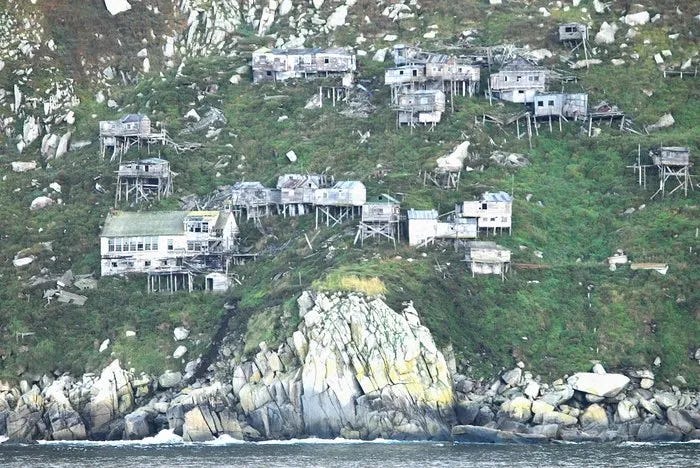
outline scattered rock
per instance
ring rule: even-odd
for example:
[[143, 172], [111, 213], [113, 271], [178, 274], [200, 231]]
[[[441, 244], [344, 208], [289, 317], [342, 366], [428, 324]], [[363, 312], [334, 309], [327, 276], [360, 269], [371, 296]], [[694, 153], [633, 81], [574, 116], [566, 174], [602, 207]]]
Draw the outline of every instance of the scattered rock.
[[567, 379], [567, 381], [572, 387], [575, 390], [603, 397], [614, 397], [626, 387], [630, 380], [627, 376], [620, 374], [605, 374], [583, 373], [577, 373]]
[[33, 211], [39, 210], [50, 206], [54, 204], [54, 200], [46, 196], [39, 196], [32, 201], [30, 206], [30, 210]]
[[190, 331], [187, 329], [183, 327], [176, 327], [173, 331], [174, 339], [177, 341], [181, 341], [186, 339], [189, 335]]
[[612, 25], [606, 22], [603, 22], [598, 33], [595, 36], [594, 40], [596, 44], [611, 44], [615, 42], [615, 35], [618, 29], [617, 25], [613, 23]]
[[126, 11], [130, 10], [132, 8], [127, 0], [104, 0], [105, 6], [109, 12], [113, 16]]

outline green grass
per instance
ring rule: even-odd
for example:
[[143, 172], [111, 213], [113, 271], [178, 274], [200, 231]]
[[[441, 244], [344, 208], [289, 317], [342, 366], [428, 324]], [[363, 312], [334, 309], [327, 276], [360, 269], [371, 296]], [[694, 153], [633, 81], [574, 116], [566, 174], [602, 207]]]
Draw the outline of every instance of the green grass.
[[[471, 277], [452, 246], [417, 249], [368, 241], [362, 249], [353, 245], [355, 224], [315, 231], [313, 217], [264, 219], [265, 236], [251, 225], [243, 224], [243, 245], [271, 253], [234, 271], [241, 284], [233, 288], [241, 313], [232, 317], [236, 330], [243, 330], [243, 354], [255, 353], [261, 340], [273, 348], [286, 339], [299, 323], [295, 300], [302, 291], [314, 287], [328, 291], [369, 290], [343, 284], [343, 277], [378, 278], [388, 303], [398, 311], [410, 299], [441, 346], [452, 343], [461, 367], [483, 377], [523, 359], [532, 370], [549, 377], [586, 369], [594, 358], [616, 369], [650, 366], [656, 356], [662, 356], [659, 379], [671, 379], [681, 373], [693, 387], [700, 385], [698, 364], [689, 357], [700, 344], [700, 306], [697, 225], [700, 192], [650, 201], [654, 177], [646, 190], [638, 187], [631, 169], [639, 143], [643, 153], [658, 144], [688, 145], [696, 156], [700, 148], [697, 103], [700, 91], [693, 80], [663, 80], [641, 38], [629, 42], [642, 56], [638, 64], [613, 67], [608, 60], [624, 50], [612, 49], [604, 64], [580, 72], [580, 86], [589, 91], [591, 104], [605, 99], [618, 105], [632, 116], [638, 129], [670, 111], [677, 120], [673, 127], [648, 136], [633, 136], [605, 126], [599, 138], [581, 137], [575, 123], [551, 134], [542, 127], [532, 150], [508, 128], [482, 127], [473, 119], [490, 108], [483, 98], [456, 98], [455, 108], [434, 131], [396, 129], [380, 75], [384, 65], [361, 58], [359, 68], [378, 110], [367, 119], [348, 119], [329, 105], [320, 110], [303, 110], [304, 103], [318, 90], [315, 84], [231, 85], [228, 78], [247, 60], [216, 57], [191, 59], [181, 75], [147, 76], [136, 86], [112, 88], [112, 95], [127, 112], [145, 112], [164, 123], [174, 139], [202, 142], [198, 152], [177, 154], [166, 148], [155, 151], [172, 162], [176, 196], [146, 209], [176, 209], [178, 197], [193, 193], [204, 195], [221, 185], [244, 179], [273, 185], [279, 173], [326, 170], [340, 179], [360, 179], [366, 183], [369, 195], [405, 193], [404, 207], [450, 211], [456, 203], [489, 190], [515, 191], [513, 235], [497, 237], [498, 242], [512, 249], [515, 263], [542, 263], [546, 269], [512, 271], [504, 283], [495, 277]], [[171, 329], [181, 325], [191, 329], [186, 360], [193, 359], [203, 351], [219, 323], [226, 298], [202, 294], [146, 295], [143, 277], [101, 279], [84, 307], [44, 303], [41, 287], [27, 288], [25, 282], [45, 268], [52, 274], [99, 272], [98, 234], [113, 201], [115, 164], [98, 157], [96, 144], [24, 175], [9, 172], [9, 161], [39, 159], [38, 143], [18, 156], [12, 140], [2, 137], [0, 196], [3, 218], [0, 234], [0, 379], [17, 379], [52, 371], [92, 372], [116, 357], [140, 373], [183, 367], [170, 358], [175, 347]], [[482, 3], [428, 2], [416, 18], [397, 25], [384, 20], [358, 27], [371, 42], [381, 31], [398, 32], [403, 40], [435, 23], [439, 25], [438, 38], [455, 37], [464, 29], [480, 27], [479, 43], [510, 41], [557, 49], [551, 37], [556, 19], [545, 22], [535, 7], [510, 4], [496, 8], [486, 17]], [[476, 170], [464, 173], [459, 190], [447, 192], [423, 185], [417, 174], [461, 141], [463, 132], [470, 140], [476, 159], [467, 163]], [[94, 89], [80, 83], [75, 139], [96, 139], [97, 120], [119, 116], [94, 100]], [[229, 121], [215, 140], [202, 134], [178, 135], [185, 123], [182, 116], [192, 108], [203, 114], [211, 105], [222, 110]], [[624, 249], [633, 261], [668, 262], [668, 275], [622, 267], [610, 273], [603, 261], [617, 249]], [[53, 181], [61, 183], [63, 204], [30, 214], [28, 205]], [[532, 164], [517, 170], [500, 168], [488, 159], [494, 148], [524, 153]], [[30, 249], [38, 258], [28, 266], [17, 270], [10, 261], [22, 249]], [[510, 27], [516, 14], [532, 14], [521, 33]], [[340, 42], [354, 40], [354, 35], [342, 29], [331, 35]], [[283, 154], [293, 149], [300, 159], [292, 165]], [[113, 343], [107, 352], [96, 351], [106, 337]], [[357, 131], [372, 133], [367, 143], [360, 144]], [[108, 194], [93, 192], [95, 176]], [[660, 33], [649, 26], [643, 33], [660, 39]], [[209, 84], [218, 84], [218, 93], [203, 93]], [[44, 250], [39, 243], [53, 241], [53, 252]], [[241, 31], [248, 44], [256, 41], [249, 31]], [[9, 82], [7, 67], [0, 75], [0, 84]], [[675, 18], [664, 33], [686, 20]], [[651, 99], [640, 91], [647, 87], [655, 91]], [[80, 46], [81, 35], [64, 47]], [[126, 338], [125, 330], [136, 330], [136, 337]], [[625, 209], [646, 207], [626, 216]], [[22, 331], [36, 334], [16, 339]], [[133, 151], [129, 159], [147, 155]], [[389, 172], [378, 176], [377, 165]], [[310, 249], [303, 232], [313, 241]]]

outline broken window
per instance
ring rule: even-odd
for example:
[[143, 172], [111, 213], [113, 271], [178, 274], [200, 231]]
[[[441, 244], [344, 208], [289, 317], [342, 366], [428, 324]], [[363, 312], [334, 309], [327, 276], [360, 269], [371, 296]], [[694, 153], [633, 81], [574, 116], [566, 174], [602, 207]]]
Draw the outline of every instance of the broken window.
[[524, 94], [526, 92], [523, 90], [518, 90], [519, 95], [520, 94]]
[[112, 261], [114, 262], [111, 262], [111, 266], [114, 268], [116, 268], [118, 265], [116, 261]]
[[517, 76], [516, 78], [516, 82], [519, 82], [521, 80], [522, 76]]
[[145, 261], [144, 262], [144, 267], [150, 267], [151, 265], [151, 261], [147, 260]]

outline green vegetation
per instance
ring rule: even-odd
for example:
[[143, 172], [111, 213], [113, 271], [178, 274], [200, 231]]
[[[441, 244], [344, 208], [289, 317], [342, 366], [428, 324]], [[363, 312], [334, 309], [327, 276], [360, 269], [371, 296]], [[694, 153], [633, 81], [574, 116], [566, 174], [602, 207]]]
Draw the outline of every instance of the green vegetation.
[[[471, 277], [452, 246], [414, 250], [402, 242], [395, 251], [390, 244], [367, 242], [363, 250], [353, 245], [355, 224], [315, 230], [313, 216], [264, 219], [264, 235], [252, 225], [242, 224], [243, 244], [263, 253], [259, 261], [235, 268], [239, 284], [231, 294], [239, 300], [240, 314], [232, 317], [245, 332], [245, 353], [254, 353], [262, 340], [273, 348], [298, 326], [295, 298], [305, 289], [382, 293], [395, 309], [410, 299], [441, 345], [452, 343], [457, 354], [477, 375], [487, 375], [520, 359], [549, 377], [587, 368], [593, 358], [612, 368], [646, 366], [661, 355], [660, 379], [683, 375], [693, 387], [700, 385], [698, 365], [689, 357], [700, 344], [700, 274], [697, 231], [700, 215], [699, 192], [650, 201], [654, 178], [646, 190], [638, 186], [631, 168], [638, 152], [660, 144], [687, 145], [698, 159], [700, 143], [697, 81], [664, 80], [653, 64], [650, 49], [639, 40], [629, 47], [641, 55], [640, 62], [618, 67], [606, 63], [579, 72], [579, 85], [590, 93], [591, 105], [605, 99], [630, 113], [638, 128], [671, 111], [677, 122], [674, 127], [648, 136], [627, 135], [605, 126], [597, 139], [580, 136], [577, 123], [566, 124], [563, 133], [541, 128], [532, 150], [508, 128], [482, 127], [474, 119], [490, 107], [483, 98], [455, 98], [455, 107], [433, 131], [396, 129], [379, 64], [361, 59], [360, 74], [378, 110], [367, 119], [347, 118], [331, 107], [304, 111], [304, 104], [318, 90], [314, 84], [232, 85], [228, 79], [246, 59], [190, 58], [181, 75], [149, 76], [133, 87], [113, 87], [112, 95], [123, 107], [119, 113], [141, 111], [164, 123], [174, 139], [203, 142], [200, 152], [176, 154], [165, 148], [159, 152], [174, 165], [176, 197], [211, 193], [217, 186], [245, 179], [272, 185], [280, 173], [329, 170], [337, 179], [363, 179], [370, 195], [405, 193], [404, 206], [450, 211], [456, 203], [487, 190], [506, 190], [515, 194], [513, 235], [495, 239], [512, 250], [515, 263], [540, 264], [540, 269], [515, 269], [503, 283], [497, 278]], [[155, 372], [182, 366], [168, 357], [173, 351], [172, 329], [183, 324], [192, 330], [187, 359], [203, 351], [218, 325], [226, 297], [201, 294], [147, 295], [143, 277], [101, 279], [83, 308], [42, 300], [43, 287], [26, 285], [45, 268], [52, 274], [99, 272], [98, 234], [113, 200], [115, 163], [99, 158], [96, 144], [44, 165], [42, 170], [20, 174], [9, 172], [9, 161], [39, 159], [38, 141], [18, 156], [12, 140], [0, 138], [3, 180], [0, 184], [0, 280], [0, 380], [53, 371], [90, 372], [117, 357], [138, 371]], [[480, 28], [479, 44], [512, 40], [539, 47], [558, 48], [546, 31], [556, 23], [553, 17], [543, 30], [541, 14], [525, 22], [533, 28], [509, 28], [514, 16], [537, 11], [515, 3], [496, 8], [486, 21], [480, 5], [430, 1], [422, 17], [393, 26], [382, 18], [381, 31], [394, 27], [402, 40], [415, 38], [408, 26], [438, 24], [443, 38], [471, 27]], [[462, 141], [464, 133], [478, 158], [467, 163], [476, 170], [464, 173], [459, 190], [450, 192], [423, 185], [417, 174]], [[82, 87], [74, 138], [96, 140], [97, 120], [119, 116], [93, 100], [94, 90]], [[203, 114], [211, 105], [223, 110], [229, 122], [215, 140], [200, 134], [177, 134], [186, 125], [182, 117], [191, 107]], [[633, 261], [660, 261], [671, 265], [667, 276], [622, 267], [611, 273], [603, 261], [617, 249], [624, 249]], [[522, 169], [504, 169], [488, 159], [494, 148], [524, 153], [532, 164]], [[54, 180], [62, 185], [62, 204], [31, 213], [27, 207]], [[15, 269], [11, 259], [22, 249], [30, 249], [38, 258], [28, 266]], [[143, 209], [177, 208], [176, 198]], [[378, 31], [380, 21], [364, 26], [368, 38]], [[291, 165], [283, 154], [294, 149], [300, 160]], [[106, 337], [113, 343], [102, 355], [96, 351]], [[359, 144], [358, 132], [371, 132], [368, 142]], [[107, 195], [92, 190], [97, 176]], [[125, 330], [136, 330], [136, 337], [126, 338]], [[241, 40], [254, 41], [248, 30]], [[219, 91], [204, 92], [214, 83]], [[654, 90], [652, 99], [641, 88]], [[48, 251], [41, 242], [53, 242]]]

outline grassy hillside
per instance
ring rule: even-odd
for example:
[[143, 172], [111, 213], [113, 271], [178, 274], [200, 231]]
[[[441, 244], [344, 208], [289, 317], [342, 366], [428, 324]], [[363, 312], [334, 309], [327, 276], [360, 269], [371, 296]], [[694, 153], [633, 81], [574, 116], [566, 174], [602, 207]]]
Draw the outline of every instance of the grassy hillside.
[[[609, 99], [629, 113], [639, 127], [670, 111], [678, 122], [672, 128], [647, 136], [626, 135], [605, 126], [597, 139], [580, 136], [578, 124], [566, 124], [563, 133], [541, 130], [532, 150], [509, 129], [477, 125], [474, 118], [490, 108], [482, 97], [455, 99], [455, 108], [434, 131], [396, 129], [381, 76], [384, 65], [360, 58], [360, 80], [371, 92], [376, 111], [367, 120], [341, 116], [342, 107], [304, 110], [303, 105], [317, 90], [314, 84], [265, 85], [231, 84], [228, 79], [245, 60], [192, 59], [179, 75], [149, 76], [133, 87], [114, 87], [111, 94], [121, 106], [117, 113], [93, 102], [94, 91], [83, 87], [74, 138], [93, 140], [93, 145], [26, 174], [11, 173], [9, 161], [39, 159], [37, 142], [18, 156], [10, 139], [2, 140], [0, 195], [0, 280], [0, 379], [14, 379], [48, 372], [93, 370], [117, 356], [139, 371], [154, 372], [183, 365], [168, 358], [174, 349], [172, 328], [183, 324], [192, 330], [187, 359], [202, 351], [217, 325], [227, 298], [200, 294], [146, 295], [143, 277], [101, 279], [84, 307], [48, 304], [41, 297], [43, 287], [27, 288], [25, 282], [45, 268], [53, 275], [71, 268], [75, 274], [99, 272], [98, 237], [103, 220], [112, 205], [116, 164], [99, 158], [96, 142], [97, 121], [128, 112], [145, 112], [165, 124], [175, 139], [202, 142], [202, 149], [193, 153], [159, 152], [174, 165], [176, 195], [207, 194], [220, 185], [243, 179], [272, 184], [280, 173], [327, 170], [338, 178], [363, 179], [370, 195], [404, 193], [405, 207], [451, 210], [456, 202], [473, 198], [485, 190], [504, 190], [515, 193], [513, 234], [495, 239], [513, 250], [514, 262], [542, 264], [542, 269], [515, 270], [504, 283], [497, 278], [472, 278], [451, 245], [422, 249], [368, 242], [363, 249], [353, 246], [355, 224], [315, 231], [312, 217], [264, 220], [265, 236], [251, 225], [243, 225], [244, 244], [266, 252], [259, 260], [235, 271], [241, 284], [231, 293], [243, 308], [239, 319], [248, 321], [247, 352], [263, 339], [272, 345], [297, 325], [293, 300], [304, 288], [341, 289], [343, 277], [379, 278], [393, 307], [411, 299], [440, 344], [452, 343], [463, 366], [482, 376], [522, 359], [533, 369], [552, 376], [584, 368], [594, 358], [613, 368], [649, 366], [656, 356], [663, 358], [658, 373], [668, 380], [681, 373], [696, 388], [700, 383], [699, 366], [690, 357], [700, 343], [700, 280], [698, 227], [700, 192], [648, 201], [655, 188], [639, 188], [631, 168], [638, 150], [661, 144], [688, 145], [697, 157], [700, 146], [697, 80], [664, 80], [651, 59], [653, 48], [638, 38], [632, 46], [641, 60], [617, 68], [608, 62], [621, 51], [611, 48], [603, 63], [579, 73], [579, 85], [590, 93], [590, 103]], [[538, 11], [516, 3], [486, 12], [471, 3], [460, 6], [437, 2], [431, 12], [397, 25], [371, 24], [360, 29], [393, 28], [408, 42], [431, 24], [439, 24], [438, 47], [471, 26], [480, 28], [479, 42], [518, 40], [509, 27], [514, 17]], [[423, 185], [417, 174], [467, 137], [479, 158], [468, 163], [475, 171], [464, 173], [459, 190], [450, 192]], [[223, 110], [229, 122], [215, 140], [200, 134], [177, 136], [185, 113], [193, 108], [203, 114], [211, 105]], [[564, 53], [549, 35], [563, 11], [543, 20], [541, 15], [526, 20], [533, 28], [518, 41]], [[633, 261], [664, 261], [671, 266], [667, 275], [623, 267], [611, 273], [603, 261], [617, 249], [624, 249]], [[63, 204], [32, 213], [27, 207], [52, 182], [61, 183]], [[488, 159], [494, 149], [524, 153], [532, 164], [520, 169], [504, 169]], [[672, 22], [643, 30], [661, 47], [667, 42], [666, 33], [683, 26]], [[38, 259], [20, 270], [11, 265], [15, 253], [32, 248]], [[332, 39], [353, 42], [355, 36], [341, 29]], [[176, 198], [145, 209], [177, 208]], [[108, 337], [113, 342], [108, 352], [98, 353], [99, 344]], [[99, 177], [108, 194], [94, 192], [94, 178]], [[293, 149], [300, 159], [292, 165], [283, 154]], [[679, 54], [693, 47], [692, 41], [673, 46]], [[52, 252], [42, 249], [40, 242], [52, 242]], [[125, 330], [136, 330], [136, 338], [126, 338]], [[361, 144], [358, 132], [372, 134]], [[630, 206], [638, 209], [630, 215], [622, 214]], [[302, 233], [313, 239], [311, 250]], [[214, 83], [219, 91], [204, 92]], [[641, 88], [654, 90], [650, 99]], [[34, 332], [22, 339], [17, 333]]]

